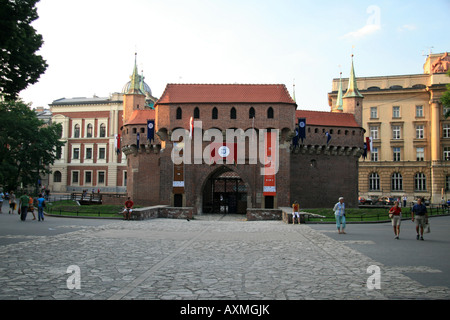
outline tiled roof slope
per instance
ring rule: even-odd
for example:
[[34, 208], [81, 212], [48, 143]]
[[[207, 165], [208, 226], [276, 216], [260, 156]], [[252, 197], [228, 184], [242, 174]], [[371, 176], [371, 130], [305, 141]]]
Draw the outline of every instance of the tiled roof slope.
[[296, 118], [306, 118], [306, 125], [329, 126], [352, 127], [361, 127], [357, 123], [355, 119], [353, 114], [347, 113], [340, 113], [316, 111], [304, 110], [296, 110]]
[[164, 92], [161, 97], [156, 104], [198, 103], [278, 103], [295, 104], [284, 84], [167, 84]]
[[150, 120], [155, 119], [155, 110], [134, 110], [131, 115], [129, 119], [125, 125], [136, 125], [147, 124], [147, 120]]

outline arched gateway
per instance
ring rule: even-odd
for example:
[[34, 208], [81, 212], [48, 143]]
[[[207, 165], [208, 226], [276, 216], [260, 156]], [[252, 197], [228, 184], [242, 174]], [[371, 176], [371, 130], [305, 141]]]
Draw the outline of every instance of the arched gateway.
[[219, 213], [224, 214], [228, 213], [233, 214], [245, 214], [247, 207], [247, 196], [250, 192], [248, 184], [240, 177], [238, 173], [231, 168], [226, 166], [220, 166], [209, 175], [208, 175], [203, 184], [202, 191], [202, 213]]

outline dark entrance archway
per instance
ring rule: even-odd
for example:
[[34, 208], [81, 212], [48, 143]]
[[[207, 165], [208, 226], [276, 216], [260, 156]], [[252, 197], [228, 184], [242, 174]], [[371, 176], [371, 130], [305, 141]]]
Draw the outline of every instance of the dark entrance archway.
[[205, 184], [203, 191], [203, 213], [220, 213], [224, 214], [228, 213], [241, 214], [246, 214], [247, 204], [247, 187], [245, 183], [235, 171], [224, 166], [217, 169], [208, 179]]

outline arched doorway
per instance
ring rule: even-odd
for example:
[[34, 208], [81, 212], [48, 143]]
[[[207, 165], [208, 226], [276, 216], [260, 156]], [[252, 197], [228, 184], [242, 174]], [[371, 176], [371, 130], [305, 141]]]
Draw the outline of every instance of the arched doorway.
[[228, 213], [233, 214], [246, 214], [247, 204], [247, 186], [237, 173], [228, 167], [223, 166], [214, 171], [210, 176], [206, 182], [203, 191], [203, 213], [220, 213], [224, 214]]

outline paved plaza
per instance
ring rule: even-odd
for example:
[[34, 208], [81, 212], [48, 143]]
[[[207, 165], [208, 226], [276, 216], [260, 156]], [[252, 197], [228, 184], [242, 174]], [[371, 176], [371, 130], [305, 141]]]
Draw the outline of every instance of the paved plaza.
[[395, 240], [390, 224], [348, 224], [346, 235], [338, 235], [333, 224], [288, 225], [280, 221], [247, 222], [243, 216], [229, 215], [210, 215], [197, 217], [193, 220], [156, 219], [144, 221], [132, 221], [46, 217], [44, 223], [29, 219], [22, 223], [17, 215], [8, 215], [6, 204], [0, 217], [0, 300], [34, 299], [82, 300], [282, 300], [317, 299], [324, 300], [450, 299], [450, 217], [436, 217], [431, 219], [432, 233], [425, 235], [425, 241], [416, 241], [413, 225], [410, 221], [403, 221], [400, 240]]

